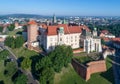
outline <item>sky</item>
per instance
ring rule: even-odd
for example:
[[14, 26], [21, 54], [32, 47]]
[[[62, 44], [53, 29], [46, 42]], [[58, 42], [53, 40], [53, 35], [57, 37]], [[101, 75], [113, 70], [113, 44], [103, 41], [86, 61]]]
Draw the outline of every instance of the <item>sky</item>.
[[65, 16], [63, 15], [78, 16], [120, 16], [120, 0], [0, 0], [0, 14], [20, 14], [18, 13], [25, 14], [31, 14], [48, 15], [54, 15], [52, 14], [61, 15]]

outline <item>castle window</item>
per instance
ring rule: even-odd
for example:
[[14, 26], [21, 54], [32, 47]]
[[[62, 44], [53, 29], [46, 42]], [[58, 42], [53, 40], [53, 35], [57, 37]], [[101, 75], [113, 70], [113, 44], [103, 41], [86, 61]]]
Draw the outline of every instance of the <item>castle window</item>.
[[50, 38], [50, 42], [51, 41], [54, 39]]
[[50, 43], [50, 46], [52, 46], [52, 43]]
[[65, 38], [68, 39], [68, 37]]
[[60, 36], [62, 36], [62, 33], [60, 33]]
[[57, 41], [57, 38], [55, 38], [54, 41]]
[[62, 38], [60, 38], [60, 41], [62, 41]]

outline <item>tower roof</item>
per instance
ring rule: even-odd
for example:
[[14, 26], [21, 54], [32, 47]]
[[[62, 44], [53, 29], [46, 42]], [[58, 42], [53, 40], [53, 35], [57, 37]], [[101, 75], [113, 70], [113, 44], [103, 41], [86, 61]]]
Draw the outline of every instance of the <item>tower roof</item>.
[[33, 20], [32, 20], [27, 23], [30, 25], [38, 24]]

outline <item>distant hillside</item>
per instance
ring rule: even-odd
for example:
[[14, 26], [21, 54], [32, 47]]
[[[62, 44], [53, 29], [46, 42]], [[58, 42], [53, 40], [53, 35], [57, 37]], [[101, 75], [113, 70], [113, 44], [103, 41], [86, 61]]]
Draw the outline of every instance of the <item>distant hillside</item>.
[[51, 16], [46, 16], [34, 14], [10, 14], [6, 15], [0, 15], [0, 18], [6, 18], [10, 17], [17, 18], [43, 18], [44, 17], [49, 18]]

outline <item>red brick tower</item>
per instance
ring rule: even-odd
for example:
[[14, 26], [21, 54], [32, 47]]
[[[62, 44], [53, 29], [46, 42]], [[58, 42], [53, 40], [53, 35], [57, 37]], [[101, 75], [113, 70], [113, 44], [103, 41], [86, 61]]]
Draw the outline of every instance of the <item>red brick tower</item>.
[[27, 27], [28, 33], [28, 41], [27, 39], [28, 44], [28, 48], [31, 49], [31, 43], [35, 42], [36, 41], [37, 41], [38, 32], [38, 28], [37, 24], [34, 20], [30, 20], [32, 21], [28, 22], [28, 29]]

